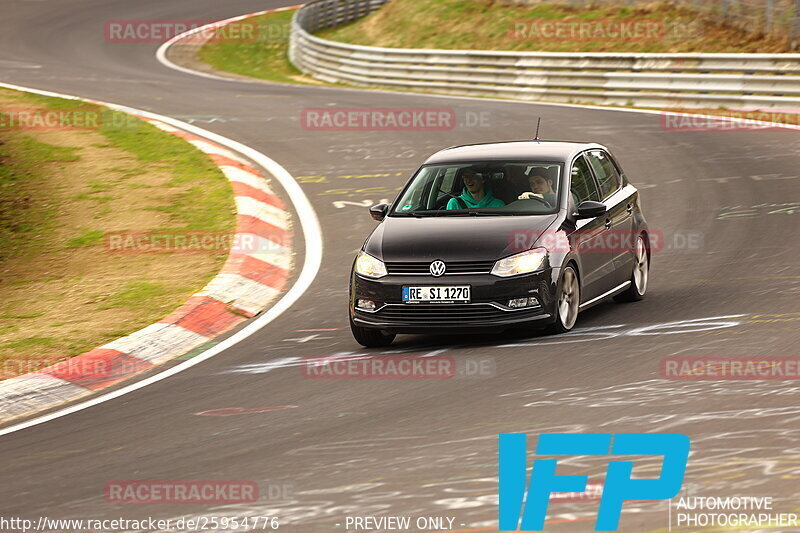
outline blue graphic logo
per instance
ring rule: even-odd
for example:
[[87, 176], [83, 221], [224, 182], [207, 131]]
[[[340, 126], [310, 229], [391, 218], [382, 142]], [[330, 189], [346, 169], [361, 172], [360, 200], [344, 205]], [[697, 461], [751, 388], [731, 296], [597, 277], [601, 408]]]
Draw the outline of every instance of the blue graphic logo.
[[[656, 479], [631, 479], [633, 461], [610, 461], [600, 502], [595, 531], [617, 531], [621, 510], [625, 500], [655, 500], [672, 498], [679, 492], [683, 482], [690, 446], [689, 438], [682, 434], [590, 434], [552, 433], [539, 436], [535, 455], [661, 455], [663, 459], [660, 477]], [[588, 475], [556, 475], [557, 460], [534, 459], [529, 485], [526, 492], [526, 434], [518, 433], [499, 434], [499, 531], [539, 531], [543, 529], [551, 493], [580, 493], [586, 490]]]

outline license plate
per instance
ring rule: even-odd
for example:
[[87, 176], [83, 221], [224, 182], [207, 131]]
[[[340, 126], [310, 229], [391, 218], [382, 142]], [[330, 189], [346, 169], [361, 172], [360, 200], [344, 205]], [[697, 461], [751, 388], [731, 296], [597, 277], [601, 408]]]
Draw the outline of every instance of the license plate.
[[470, 303], [470, 286], [403, 286], [403, 303]]

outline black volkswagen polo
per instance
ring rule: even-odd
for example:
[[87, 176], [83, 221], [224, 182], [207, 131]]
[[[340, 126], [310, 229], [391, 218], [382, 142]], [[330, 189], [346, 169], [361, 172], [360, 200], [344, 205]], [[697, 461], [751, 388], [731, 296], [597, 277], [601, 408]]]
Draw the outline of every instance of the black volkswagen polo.
[[515, 141], [452, 147], [434, 154], [420, 167], [391, 205], [381, 204], [369, 208], [372, 217], [380, 223], [365, 242], [354, 263], [350, 287], [350, 323], [355, 340], [368, 347], [389, 345], [398, 333], [448, 333], [479, 332], [518, 327], [545, 328], [558, 334], [572, 330], [580, 311], [612, 295], [618, 301], [641, 300], [647, 288], [650, 256], [650, 240], [637, 189], [631, 185], [615, 159], [602, 144], [544, 141]]

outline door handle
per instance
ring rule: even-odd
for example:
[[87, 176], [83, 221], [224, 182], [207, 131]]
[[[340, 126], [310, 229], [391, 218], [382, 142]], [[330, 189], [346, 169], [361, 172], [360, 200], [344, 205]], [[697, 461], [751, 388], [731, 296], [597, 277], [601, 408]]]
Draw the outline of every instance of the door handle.
[[606, 219], [604, 224], [606, 229], [610, 229], [612, 224], [610, 219]]
[[627, 205], [627, 212], [629, 215], [632, 214], [633, 209], [633, 205], [630, 203], [628, 204]]

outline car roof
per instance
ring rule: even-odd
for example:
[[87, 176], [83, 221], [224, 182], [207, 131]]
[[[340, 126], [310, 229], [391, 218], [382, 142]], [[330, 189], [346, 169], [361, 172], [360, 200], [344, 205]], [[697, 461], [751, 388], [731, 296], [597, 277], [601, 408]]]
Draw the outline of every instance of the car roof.
[[594, 143], [566, 141], [527, 141], [510, 141], [475, 144], [456, 146], [444, 149], [434, 154], [427, 159], [424, 164], [434, 164], [468, 162], [485, 161], [530, 161], [534, 160], [551, 161], [569, 161], [578, 153], [588, 149], [596, 148], [607, 150], [604, 146]]

